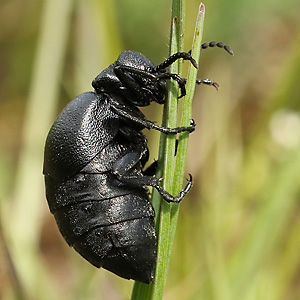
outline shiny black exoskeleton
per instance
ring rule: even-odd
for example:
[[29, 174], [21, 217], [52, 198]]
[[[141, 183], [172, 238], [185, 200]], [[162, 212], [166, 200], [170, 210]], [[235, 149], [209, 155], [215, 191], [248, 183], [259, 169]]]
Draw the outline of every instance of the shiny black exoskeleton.
[[[192, 186], [191, 177], [183, 190], [174, 198], [159, 186], [159, 179], [154, 177], [155, 164], [143, 171], [149, 156], [146, 138], [141, 131], [145, 128], [157, 130], [167, 134], [174, 134], [185, 131], [192, 132], [195, 126], [193, 122], [190, 127], [168, 128], [161, 127], [147, 120], [137, 106], [147, 106], [153, 101], [163, 104], [166, 91], [166, 80], [173, 79], [178, 82], [182, 96], [185, 95], [185, 81], [176, 74], [167, 73], [166, 68], [180, 58], [188, 60], [196, 67], [198, 66], [189, 53], [180, 52], [173, 55], [164, 62], [157, 66], [140, 53], [127, 51], [121, 54], [116, 61], [98, 75], [92, 82], [95, 92], [87, 92], [78, 96], [66, 106], [52, 126], [46, 140], [43, 172], [45, 176], [46, 194], [49, 207], [55, 218], [60, 231], [67, 242], [71, 246], [94, 266], [104, 268], [122, 277], [148, 283], [152, 282], [156, 261], [156, 239], [154, 217], [154, 211], [149, 199], [147, 186], [153, 186], [166, 201], [177, 203], [181, 201]], [[202, 82], [208, 84], [213, 82]]]

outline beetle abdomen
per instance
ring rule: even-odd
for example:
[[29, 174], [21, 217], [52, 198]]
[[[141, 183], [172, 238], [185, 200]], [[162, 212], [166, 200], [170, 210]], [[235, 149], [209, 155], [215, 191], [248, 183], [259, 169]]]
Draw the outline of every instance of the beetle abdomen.
[[51, 211], [55, 217], [58, 226], [67, 243], [71, 246], [92, 264], [98, 267], [103, 267], [125, 278], [147, 282], [151, 281], [155, 263], [155, 255], [156, 239], [154, 221], [154, 210], [148, 198], [147, 192], [141, 188], [133, 189], [117, 181], [110, 173], [98, 174], [88, 174], [80, 173], [72, 178], [62, 181], [58, 181], [46, 175], [47, 197]]
[[[153, 186], [167, 202], [179, 203], [192, 187], [191, 175], [184, 189], [176, 196], [172, 196], [160, 186], [160, 179], [154, 176], [156, 163], [144, 168], [149, 156], [146, 137], [141, 133], [144, 128], [156, 130], [166, 134], [174, 134], [194, 131], [196, 123], [192, 122], [191, 126], [171, 128], [160, 126], [147, 119], [137, 106], [147, 106], [153, 101], [161, 104], [165, 103], [166, 81], [172, 79], [177, 82], [181, 91], [180, 98], [186, 94], [185, 80], [178, 75], [167, 72], [167, 68], [179, 59], [189, 60], [196, 68], [197, 64], [190, 53], [180, 52], [174, 54], [157, 66], [142, 54], [131, 51], [126, 51], [120, 55], [116, 61], [98, 75], [92, 82], [95, 92], [83, 93], [70, 102], [62, 112], [52, 126], [46, 139], [43, 172], [45, 176], [46, 196], [50, 210], [54, 215], [59, 228], [66, 241], [93, 265], [105, 268], [122, 277], [148, 283], [152, 282], [156, 261], [156, 240], [154, 218], [154, 210], [149, 200], [147, 186]], [[198, 82], [213, 85], [213, 81], [202, 81]], [[217, 46], [226, 48], [223, 44], [218, 43]], [[213, 47], [215, 43], [208, 45]]]
[[98, 200], [104, 200], [132, 193], [132, 187], [129, 187], [115, 179], [115, 176], [109, 173], [97, 174], [79, 173], [71, 178], [63, 181], [57, 180], [47, 175], [45, 176], [46, 190], [47, 201], [51, 212], [54, 214], [57, 210], [66, 206], [71, 206], [80, 202], [84, 202]]
[[143, 282], [148, 283], [153, 281], [153, 272], [155, 268], [156, 260], [156, 241], [154, 220], [152, 216], [145, 218], [133, 219], [107, 226], [98, 227], [90, 231], [77, 240], [74, 246], [75, 250], [79, 253], [92, 264], [97, 267], [102, 267], [124, 278], [131, 279]]

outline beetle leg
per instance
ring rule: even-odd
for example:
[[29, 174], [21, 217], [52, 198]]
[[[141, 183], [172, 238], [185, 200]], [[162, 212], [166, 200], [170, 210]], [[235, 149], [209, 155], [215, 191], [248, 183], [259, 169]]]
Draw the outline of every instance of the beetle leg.
[[[156, 80], [156, 75], [153, 74], [146, 70], [138, 69], [137, 68], [124, 65], [118, 65], [114, 67], [114, 71], [118, 77], [119, 78], [127, 80], [130, 79], [127, 74], [132, 74], [137, 76], [137, 78], [141, 78], [145, 80]], [[128, 82], [131, 83], [131, 81]], [[128, 76], [123, 76], [126, 75]]]
[[144, 188], [147, 186], [151, 186], [155, 188], [159, 193], [167, 202], [171, 202], [178, 203], [182, 200], [192, 187], [192, 175], [188, 180], [188, 182], [184, 189], [176, 196], [172, 196], [159, 185], [160, 180], [156, 177], [148, 176], [143, 175], [139, 170], [139, 168], [135, 168], [140, 161], [139, 158], [143, 155], [138, 152], [130, 152], [122, 157], [114, 164], [112, 172], [117, 176], [118, 180], [134, 187], [139, 186]]
[[192, 58], [191, 53], [183, 52], [178, 52], [172, 55], [159, 65], [153, 68], [153, 72], [161, 71], [165, 69], [175, 62], [177, 60], [181, 58], [184, 60], [189, 60], [195, 68], [198, 68], [197, 62]]
[[176, 203], [180, 203], [182, 200], [190, 190], [192, 187], [193, 183], [191, 174], [189, 174], [190, 179], [187, 179], [188, 182], [183, 190], [181, 190], [177, 196], [173, 196], [171, 195], [161, 187], [158, 185], [153, 185], [153, 187], [157, 189], [157, 190], [164, 200], [165, 200], [170, 203], [171, 202]]
[[135, 116], [124, 106], [115, 101], [111, 98], [111, 106], [115, 111], [118, 115], [128, 120], [144, 127], [148, 129], [153, 129], [161, 132], [167, 134], [176, 134], [178, 133], [187, 131], [188, 132], [193, 132], [195, 129], [195, 125], [193, 125], [186, 127], [181, 127], [171, 128], [159, 126], [152, 122], [148, 120], [142, 119]]
[[177, 74], [169, 73], [164, 73], [158, 76], [160, 77], [158, 78], [163, 79], [171, 79], [171, 78], [177, 82], [181, 91], [181, 94], [178, 98], [178, 99], [181, 98], [186, 95], [186, 90], [185, 88], [186, 80], [185, 80], [178, 75]]
[[[196, 79], [196, 84], [201, 85], [199, 84], [203, 84], [215, 87], [217, 91], [219, 89], [219, 85], [218, 83], [213, 81], [209, 79]], [[187, 79], [188, 78], [181, 78], [184, 80], [184, 81], [186, 85]]]
[[129, 185], [135, 186], [142, 186], [140, 187], [150, 186], [154, 187], [162, 197], [165, 200], [170, 203], [170, 202], [177, 203], [181, 202], [181, 201], [189, 191], [193, 185], [192, 180], [192, 176], [188, 179], [188, 183], [186, 185], [183, 190], [181, 190], [177, 196], [173, 196], [170, 194], [159, 185], [159, 179], [149, 176], [144, 176], [141, 174], [135, 174], [131, 175], [127, 175], [119, 176], [118, 179], [123, 182]]
[[[126, 88], [126, 92], [130, 94], [134, 94], [133, 98], [146, 99], [149, 101], [148, 99], [153, 97], [152, 91], [142, 87], [141, 83], [138, 81], [141, 77], [144, 80], [154, 81], [157, 79], [156, 76], [144, 70], [140, 70], [132, 67], [120, 65], [114, 68], [114, 71], [123, 84]], [[145, 97], [145, 93], [147, 94]]]
[[139, 162], [140, 164], [142, 158], [145, 153], [145, 151], [140, 151], [142, 152], [130, 152], [126, 154], [115, 162], [112, 169], [113, 173], [114, 174], [119, 178], [123, 178], [125, 174], [129, 173], [133, 173], [134, 168]]
[[[168, 73], [162, 73], [157, 76], [147, 71], [141, 70], [127, 66], [116, 66], [114, 70], [120, 80], [123, 82], [125, 86], [129, 87], [129, 89], [133, 90], [137, 97], [141, 98], [145, 98], [145, 93], [148, 93], [148, 97], [155, 97], [152, 92], [153, 91], [141, 87], [141, 84], [137, 80], [142, 77], [144, 80], [156, 81], [157, 79], [161, 80], [162, 79], [171, 79], [171, 78], [177, 82], [181, 91], [181, 95], [177, 98], [181, 98], [186, 95], [186, 88], [185, 90], [186, 79], [181, 78], [178, 74]], [[138, 75], [134, 79], [131, 75]]]

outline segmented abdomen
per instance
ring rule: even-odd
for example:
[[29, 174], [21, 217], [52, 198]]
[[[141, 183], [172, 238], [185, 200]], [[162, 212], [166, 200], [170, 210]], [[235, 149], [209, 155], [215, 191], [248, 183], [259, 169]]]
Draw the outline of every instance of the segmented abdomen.
[[146, 282], [152, 281], [155, 259], [156, 238], [154, 220], [154, 210], [149, 200], [147, 192], [141, 188], [135, 189], [127, 186], [116, 180], [115, 176], [109, 173], [97, 174], [88, 174], [80, 173], [70, 179], [60, 182], [48, 176], [45, 177], [47, 190], [46, 190], [48, 202], [51, 211], [54, 215], [60, 231], [67, 242], [71, 246], [86, 259], [95, 266], [105, 268], [125, 278]]

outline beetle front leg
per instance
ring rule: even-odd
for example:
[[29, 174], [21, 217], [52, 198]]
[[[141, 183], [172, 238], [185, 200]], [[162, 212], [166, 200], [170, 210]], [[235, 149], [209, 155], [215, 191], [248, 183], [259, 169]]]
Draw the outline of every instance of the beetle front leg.
[[160, 77], [158, 78], [163, 79], [171, 79], [171, 78], [177, 82], [181, 91], [181, 95], [177, 97], [179, 99], [185, 96], [186, 94], [186, 89], [185, 87], [186, 81], [185, 79], [180, 77], [179, 75], [171, 73], [164, 73], [158, 76]]

